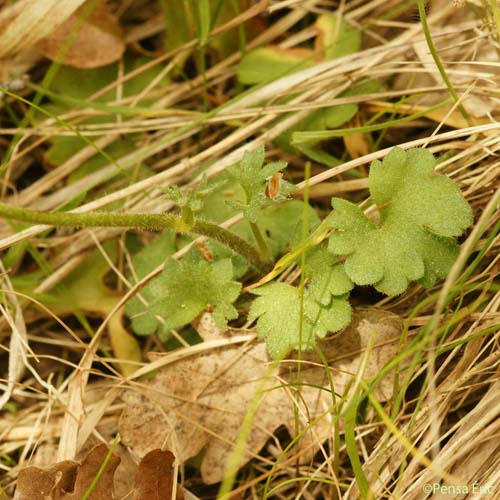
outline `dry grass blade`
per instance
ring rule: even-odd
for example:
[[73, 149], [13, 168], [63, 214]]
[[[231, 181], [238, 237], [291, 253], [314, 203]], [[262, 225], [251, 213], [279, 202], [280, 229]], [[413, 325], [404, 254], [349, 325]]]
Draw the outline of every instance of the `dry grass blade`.
[[30, 350], [28, 343], [27, 333], [21, 306], [18, 298], [15, 293], [11, 282], [2, 261], [0, 260], [0, 273], [3, 292], [7, 298], [5, 304], [0, 304], [0, 311], [11, 329], [9, 351], [9, 361], [7, 383], [3, 388], [4, 392], [0, 398], [0, 411], [10, 399], [17, 383], [19, 382], [25, 371], [28, 363], [27, 356]]
[[86, 0], [68, 0], [62, 3], [57, 0], [22, 0], [0, 11], [0, 59], [9, 57], [34, 46], [38, 41], [46, 36], [59, 26], [83, 4]]

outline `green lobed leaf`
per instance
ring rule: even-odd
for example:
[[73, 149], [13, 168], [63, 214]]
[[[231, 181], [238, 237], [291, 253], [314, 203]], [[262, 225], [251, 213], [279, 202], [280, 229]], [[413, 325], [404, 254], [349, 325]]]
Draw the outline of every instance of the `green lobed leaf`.
[[273, 358], [280, 359], [293, 349], [309, 349], [313, 347], [316, 337], [324, 337], [328, 331], [333, 332], [340, 330], [350, 322], [351, 316], [351, 309], [346, 295], [333, 298], [327, 306], [319, 305], [308, 291], [304, 292], [302, 331], [300, 314], [301, 306], [300, 290], [290, 285], [278, 282], [263, 286], [251, 292], [259, 296], [253, 301], [249, 315], [249, 321], [257, 320], [257, 331], [260, 337], [266, 339], [269, 352]]
[[308, 289], [316, 301], [322, 305], [326, 306], [330, 303], [332, 296], [339, 296], [348, 293], [354, 286], [352, 281], [347, 274], [343, 264], [339, 263], [337, 257], [329, 252], [325, 244], [321, 244], [308, 251], [306, 256], [304, 272], [309, 281]]
[[329, 249], [336, 255], [347, 255], [345, 270], [354, 283], [361, 285], [373, 285], [380, 291], [390, 296], [403, 293], [412, 279], [430, 287], [438, 278], [444, 278], [456, 258], [459, 249], [454, 237], [460, 235], [472, 222], [472, 211], [456, 185], [448, 178], [433, 171], [436, 162], [432, 154], [422, 149], [414, 149], [407, 152], [395, 147], [382, 162], [374, 161], [370, 170], [369, 185], [373, 199], [379, 206], [380, 222], [376, 224], [370, 221], [358, 206], [344, 200], [333, 197], [332, 204], [334, 211], [329, 223], [334, 230], [329, 239]]
[[[157, 279], [152, 279], [138, 292], [147, 304], [145, 304], [138, 295], [131, 298], [127, 303], [125, 311], [131, 320], [132, 329], [139, 335], [149, 335], [157, 332], [166, 336], [168, 332], [163, 326], [161, 322], [156, 316], [153, 310], [152, 305], [162, 291]], [[132, 263], [135, 275], [139, 281], [161, 264], [171, 255], [175, 252], [175, 234], [171, 231], [166, 231], [151, 243], [144, 247], [132, 257]]]
[[394, 148], [385, 158], [382, 162], [375, 160], [370, 168], [369, 185], [370, 191], [375, 202], [380, 206], [384, 206], [380, 211], [381, 221], [405, 218], [409, 224], [415, 224], [439, 236], [448, 237], [456, 237], [462, 234], [466, 228], [470, 226], [473, 220], [471, 208], [464, 198], [459, 188], [452, 180], [445, 176], [433, 172], [437, 161], [432, 154], [424, 149], [412, 149], [406, 152], [399, 148]]
[[312, 328], [313, 342], [315, 337], [324, 337], [328, 332], [333, 333], [338, 331], [347, 326], [351, 320], [352, 312], [347, 294], [340, 296], [332, 296], [329, 304], [324, 305], [315, 301], [308, 292], [305, 293], [304, 314]]
[[[233, 267], [230, 259], [225, 259], [212, 263], [191, 259], [179, 261], [172, 259], [167, 260], [161, 274], [152, 280], [140, 292], [149, 304], [146, 308], [137, 296], [130, 300], [127, 306], [127, 313], [132, 319], [132, 327], [137, 334], [147, 335], [157, 332], [162, 338], [166, 338], [170, 330], [185, 325], [194, 319], [203, 311], [209, 307], [213, 310], [215, 320], [218, 327], [223, 330], [227, 327], [227, 321], [237, 317], [237, 312], [232, 304], [238, 298], [241, 288], [241, 284], [232, 280], [233, 276]], [[136, 256], [134, 262], [139, 279], [162, 261], [158, 262], [162, 240], [157, 240], [155, 248], [147, 247]], [[163, 260], [167, 251], [163, 248]]]
[[228, 320], [236, 318], [239, 314], [232, 304], [238, 298], [241, 288], [241, 284], [232, 280], [233, 273], [231, 259], [225, 259], [212, 264], [202, 260], [195, 262], [179, 261], [171, 259], [166, 262], [164, 270], [157, 280], [158, 294], [151, 306], [152, 311], [163, 318], [165, 322], [163, 328], [167, 331], [187, 324], [208, 307], [212, 308], [217, 326], [222, 330], [226, 329]]

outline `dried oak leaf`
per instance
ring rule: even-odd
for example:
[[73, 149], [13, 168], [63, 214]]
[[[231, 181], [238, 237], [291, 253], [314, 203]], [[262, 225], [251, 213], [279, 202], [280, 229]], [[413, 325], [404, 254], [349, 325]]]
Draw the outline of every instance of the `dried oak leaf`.
[[[270, 362], [263, 342], [242, 346], [230, 345], [177, 359], [160, 369], [155, 377], [124, 393], [125, 408], [121, 416], [119, 427], [123, 442], [137, 455], [141, 456], [154, 448], [167, 448], [173, 450], [181, 463], [205, 450], [201, 466], [202, 479], [206, 483], [217, 483], [225, 477], [226, 466], [248, 410], [255, 397], [257, 408], [247, 440], [245, 453], [240, 462], [240, 467], [257, 454], [278, 427], [284, 425], [294, 436], [298, 416], [301, 429], [308, 429], [299, 442], [301, 459], [308, 460], [317, 450], [318, 445], [327, 439], [332, 432], [330, 412], [333, 402], [324, 367], [311, 354], [303, 355], [302, 382], [300, 398], [293, 398], [288, 383], [294, 381], [293, 370], [296, 366], [296, 359], [285, 360], [280, 367]], [[365, 372], [365, 379], [373, 376], [397, 352], [402, 324], [397, 316], [376, 310], [356, 313], [350, 326], [339, 335], [319, 342], [320, 347], [329, 361], [334, 380], [334, 391], [342, 395], [360, 365], [360, 355], [375, 337]], [[382, 398], [390, 397], [392, 390], [391, 381], [379, 385], [376, 393]]]
[[[259, 387], [266, 390], [277, 384], [272, 376], [265, 378], [267, 355], [264, 343], [242, 347], [230, 346], [209, 351], [196, 357], [182, 359], [160, 370], [154, 379], [143, 383], [138, 392], [128, 391], [123, 395], [126, 405], [120, 420], [120, 432], [124, 444], [128, 445], [139, 457], [154, 448], [165, 447], [173, 450], [181, 462], [195, 456], [206, 446], [206, 451], [201, 468], [203, 478], [206, 483], [217, 483], [224, 475], [226, 459], [229, 455], [249, 405]], [[260, 423], [252, 428], [249, 438], [249, 449], [259, 450], [271, 435], [285, 411], [276, 391], [268, 391], [259, 395], [260, 403], [255, 421]], [[246, 454], [245, 462], [251, 458], [252, 454]]]
[[49, 35], [37, 42], [36, 47], [44, 56], [54, 61], [59, 61], [66, 65], [81, 68], [96, 68], [110, 64], [120, 59], [125, 49], [125, 43], [118, 19], [105, 2], [100, 0], [85, 20], [87, 6], [83, 6], [78, 9], [63, 23], [59, 26]]
[[59, 499], [62, 491], [70, 488], [75, 479], [78, 463], [71, 461], [61, 461], [49, 468], [42, 468], [31, 466], [21, 470], [18, 477], [14, 500], [34, 500]]
[[[135, 488], [133, 500], [171, 500], [173, 497], [173, 493], [176, 480], [173, 473], [174, 455], [168, 450], [163, 451], [159, 449], [155, 449], [146, 454], [138, 465], [137, 471], [135, 477]], [[184, 500], [184, 495], [181, 487], [177, 486], [175, 500]]]
[[[317, 345], [323, 356], [328, 362], [333, 374], [334, 387], [336, 394], [344, 394], [347, 389], [352, 376], [356, 374], [359, 368], [360, 358], [366, 350], [370, 348], [370, 352], [364, 372], [364, 378], [369, 379], [377, 375], [383, 366], [398, 353], [401, 332], [403, 327], [402, 319], [396, 315], [375, 307], [356, 309], [352, 323], [347, 329], [329, 338], [318, 340]], [[303, 365], [301, 369], [301, 376], [304, 384], [317, 384], [323, 386], [328, 384], [327, 374], [324, 369], [322, 360], [315, 351], [310, 351], [300, 354]], [[392, 396], [394, 376], [385, 376], [374, 390], [375, 396], [380, 400], [389, 400]]]
[[[19, 474], [14, 500], [80, 500], [84, 495], [97, 475], [109, 452], [106, 445], [102, 444], [93, 448], [81, 462], [69, 461], [62, 461], [49, 468], [27, 467], [21, 470]], [[115, 455], [111, 455], [99, 480], [89, 496], [89, 500], [113, 500], [113, 481], [114, 473], [120, 461]]]

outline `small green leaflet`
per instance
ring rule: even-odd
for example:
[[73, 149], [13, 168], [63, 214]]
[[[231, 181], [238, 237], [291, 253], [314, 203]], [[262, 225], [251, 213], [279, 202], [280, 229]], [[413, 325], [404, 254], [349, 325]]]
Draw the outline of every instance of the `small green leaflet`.
[[[143, 305], [139, 316], [132, 319], [135, 324], [134, 329], [137, 333], [150, 334], [157, 330], [161, 337], [165, 339], [171, 329], [183, 326], [197, 317], [200, 313], [209, 308], [213, 309], [214, 319], [218, 327], [222, 330], [226, 329], [228, 320], [236, 318], [239, 314], [232, 304], [238, 298], [241, 288], [241, 284], [232, 280], [233, 272], [232, 264], [230, 259], [224, 259], [212, 264], [202, 260], [196, 262], [190, 261], [178, 261], [174, 259], [168, 259], [160, 276], [151, 281], [148, 288], [149, 308], [145, 311]], [[129, 306], [128, 311], [129, 315], [137, 305]]]
[[246, 218], [251, 222], [256, 222], [261, 209], [271, 205], [276, 202], [285, 200], [287, 195], [295, 189], [293, 185], [279, 178], [278, 183], [278, 191], [275, 196], [271, 197], [266, 196], [266, 184], [271, 181], [273, 175], [286, 168], [286, 162], [275, 162], [264, 165], [265, 152], [264, 145], [253, 151], [246, 151], [240, 163], [232, 166], [228, 170], [233, 177], [241, 186], [245, 193], [246, 199], [246, 203], [238, 202], [233, 202], [229, 205], [238, 210], [242, 210]]
[[197, 187], [183, 191], [176, 185], [170, 187], [163, 190], [165, 196], [175, 202], [181, 209], [181, 213], [183, 221], [187, 226], [191, 226], [194, 221], [194, 214], [201, 211], [208, 195], [219, 187], [225, 181], [217, 182], [212, 182], [209, 186], [208, 179], [204, 173]]
[[308, 251], [306, 256], [304, 272], [306, 277], [310, 280], [308, 289], [316, 301], [325, 306], [329, 305], [332, 295], [337, 296], [346, 294], [352, 289], [354, 285], [344, 269], [344, 265], [338, 262], [337, 257], [328, 251], [326, 244], [321, 244]]
[[436, 162], [432, 154], [423, 149], [414, 149], [407, 151], [395, 147], [382, 162], [374, 161], [370, 169], [369, 184], [372, 197], [379, 208], [380, 222], [376, 224], [368, 219], [359, 207], [347, 201], [337, 198], [332, 198], [333, 214], [329, 220], [333, 231], [329, 240], [329, 250], [338, 256], [348, 256], [345, 262], [345, 270], [354, 283], [361, 285], [373, 285], [380, 291], [388, 295], [397, 295], [405, 291], [410, 280], [416, 280], [429, 287], [439, 278], [444, 278], [456, 258], [459, 248], [454, 238], [460, 235], [472, 222], [472, 211], [459, 189], [448, 177], [433, 172]]
[[252, 292], [259, 296], [253, 301], [249, 315], [249, 321], [257, 320], [257, 330], [259, 337], [266, 339], [269, 352], [274, 359], [280, 359], [293, 349], [309, 349], [313, 347], [316, 337], [324, 337], [326, 333], [338, 331], [349, 324], [351, 317], [351, 308], [346, 295], [332, 298], [328, 306], [324, 306], [315, 301], [307, 289], [304, 294], [302, 326], [300, 316], [301, 304], [300, 289], [278, 281], [259, 288]]

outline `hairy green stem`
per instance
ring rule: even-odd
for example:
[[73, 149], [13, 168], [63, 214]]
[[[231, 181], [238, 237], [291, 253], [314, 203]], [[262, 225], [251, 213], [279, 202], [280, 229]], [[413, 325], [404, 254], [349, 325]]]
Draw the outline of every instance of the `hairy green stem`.
[[265, 272], [269, 272], [273, 266], [272, 260], [263, 258], [258, 250], [252, 245], [232, 232], [225, 229], [215, 224], [200, 220], [196, 220], [190, 231], [194, 233], [208, 237], [223, 244], [243, 257], [260, 271]]
[[40, 212], [5, 204], [0, 202], [0, 217], [31, 223], [62, 227], [117, 227], [143, 229], [149, 231], [158, 231], [164, 229], [171, 229], [180, 233], [192, 233], [210, 238], [226, 246], [243, 257], [261, 272], [268, 272], [272, 266], [272, 262], [263, 258], [255, 247], [235, 234], [215, 224], [200, 220], [195, 220], [192, 225], [187, 225], [180, 216], [169, 214], [122, 214], [107, 212], [73, 213], [63, 212]]

